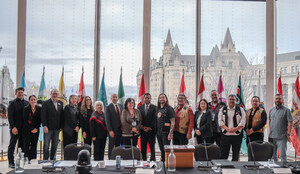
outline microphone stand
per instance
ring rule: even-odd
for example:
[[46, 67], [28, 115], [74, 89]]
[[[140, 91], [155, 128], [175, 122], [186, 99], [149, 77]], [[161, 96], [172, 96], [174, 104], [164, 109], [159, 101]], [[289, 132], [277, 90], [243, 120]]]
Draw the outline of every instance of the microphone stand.
[[258, 170], [262, 168], [263, 168], [263, 166], [258, 164], [256, 164], [256, 162], [252, 146], [249, 136], [248, 139], [251, 153], [254, 163], [253, 165], [245, 165], [243, 166], [247, 169], [254, 170]]
[[198, 166], [198, 170], [207, 171], [213, 170], [212, 169], [210, 165], [209, 167], [208, 161], [209, 163], [208, 158], [208, 156], [206, 144], [206, 140], [203, 138], [205, 148], [205, 152], [207, 164], [206, 166]]

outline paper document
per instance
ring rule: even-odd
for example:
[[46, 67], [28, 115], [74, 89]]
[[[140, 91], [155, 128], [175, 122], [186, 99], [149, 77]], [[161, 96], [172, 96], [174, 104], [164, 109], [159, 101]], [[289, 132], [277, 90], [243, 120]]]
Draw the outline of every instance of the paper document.
[[270, 168], [276, 167], [280, 167], [280, 166], [274, 163], [272, 164], [268, 164], [268, 162], [263, 161], [265, 162], [260, 161], [262, 162], [257, 162], [260, 164], [264, 166], [265, 167], [272, 167]]

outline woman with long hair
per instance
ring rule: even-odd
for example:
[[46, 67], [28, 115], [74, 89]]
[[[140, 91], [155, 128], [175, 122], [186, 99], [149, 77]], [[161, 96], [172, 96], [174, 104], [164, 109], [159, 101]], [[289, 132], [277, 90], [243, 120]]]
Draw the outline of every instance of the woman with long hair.
[[125, 108], [122, 112], [121, 119], [121, 127], [123, 139], [125, 145], [131, 145], [131, 139], [133, 139], [133, 146], [135, 146], [137, 145], [137, 141], [140, 133], [139, 130], [141, 129], [142, 119], [141, 114], [139, 110], [134, 108], [135, 106], [135, 102], [133, 98], [128, 98], [125, 102]]
[[89, 121], [90, 133], [93, 141], [94, 147], [94, 160], [98, 161], [99, 160], [103, 160], [104, 158], [104, 153], [106, 142], [107, 133], [107, 129], [106, 125], [104, 109], [103, 102], [99, 101], [96, 101], [95, 104], [95, 110], [92, 115]]
[[208, 108], [208, 103], [206, 99], [201, 99], [199, 102], [198, 107], [198, 111], [196, 111], [195, 115], [194, 126], [195, 132], [195, 136], [197, 140], [197, 143], [200, 144], [204, 142], [205, 139], [206, 143], [211, 143], [211, 141], [210, 140], [213, 135], [212, 124], [212, 114], [210, 110]]
[[93, 107], [91, 98], [89, 96], [85, 96], [83, 99], [80, 111], [80, 125], [82, 129], [82, 135], [84, 139], [84, 143], [87, 144], [91, 145], [92, 141], [90, 133], [89, 122], [90, 119], [92, 114], [94, 111], [94, 107]]
[[27, 105], [24, 109], [24, 124], [25, 130], [24, 128], [23, 134], [25, 157], [28, 157], [29, 162], [32, 159], [36, 159], [37, 153], [37, 145], [39, 133], [39, 129], [41, 122], [41, 107], [40, 107], [36, 105], [37, 101], [37, 97], [35, 95], [31, 95], [29, 98], [29, 105]]

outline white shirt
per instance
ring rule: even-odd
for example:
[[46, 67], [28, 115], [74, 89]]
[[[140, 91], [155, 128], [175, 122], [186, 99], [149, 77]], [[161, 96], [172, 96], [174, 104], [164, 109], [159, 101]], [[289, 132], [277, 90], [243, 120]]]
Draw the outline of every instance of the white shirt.
[[52, 97], [51, 99], [54, 105], [56, 110], [57, 110], [57, 106], [58, 102], [56, 101], [57, 102], [53, 101]]
[[[120, 112], [120, 108], [119, 107], [118, 104], [115, 104], [113, 103], [115, 109], [117, 113], [117, 107], [118, 107], [119, 111]], [[121, 114], [121, 113], [120, 114]]]
[[203, 114], [207, 112], [205, 111], [204, 111], [201, 113], [200, 114], [197, 120], [197, 127], [199, 130], [200, 126], [200, 122]]

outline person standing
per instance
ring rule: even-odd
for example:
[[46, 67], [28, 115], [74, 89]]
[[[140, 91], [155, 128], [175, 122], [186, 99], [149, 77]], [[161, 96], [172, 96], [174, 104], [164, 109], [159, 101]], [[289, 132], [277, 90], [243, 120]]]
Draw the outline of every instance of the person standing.
[[106, 123], [109, 134], [109, 144], [108, 155], [108, 159], [111, 159], [111, 153], [113, 148], [119, 146], [120, 146], [122, 134], [121, 127], [121, 115], [123, 108], [123, 106], [122, 105], [117, 103], [118, 99], [118, 98], [117, 94], [112, 94], [111, 98], [112, 102], [112, 103], [107, 106], [105, 111]]
[[68, 145], [69, 144], [77, 143], [77, 140], [79, 128], [79, 115], [76, 104], [77, 104], [77, 96], [75, 95], [70, 95], [69, 100], [69, 104], [64, 108], [64, 112], [63, 117], [64, 115], [63, 128], [63, 145], [64, 147]]
[[[138, 109], [134, 109], [135, 105], [135, 102], [133, 98], [128, 98], [125, 102], [125, 108], [122, 112], [121, 119], [121, 125], [123, 141], [125, 145], [131, 145], [131, 144], [135, 147], [136, 147], [138, 138], [139, 136], [139, 131], [141, 127], [142, 122], [142, 118], [139, 110]], [[132, 144], [131, 142], [132, 139]]]
[[267, 115], [264, 109], [259, 107], [260, 102], [260, 98], [257, 96], [253, 96], [251, 100], [252, 108], [246, 110], [246, 122], [245, 129], [247, 136], [247, 145], [249, 142], [249, 138], [251, 142], [254, 141], [263, 141], [264, 139], [264, 128], [266, 124], [267, 119]]
[[198, 106], [198, 110], [195, 114], [195, 133], [196, 139], [198, 144], [204, 143], [204, 139], [205, 140], [205, 144], [207, 143], [211, 143], [211, 139], [213, 135], [212, 124], [212, 114], [211, 110], [208, 109], [208, 103], [206, 99], [201, 99], [199, 102]]
[[187, 100], [185, 95], [183, 94], [179, 94], [177, 98], [178, 101], [178, 105], [175, 109], [175, 123], [173, 139], [174, 145], [186, 145], [188, 144], [188, 140], [191, 138], [191, 134], [193, 130], [194, 126], [194, 116], [193, 111], [187, 103]]
[[149, 142], [149, 145], [151, 153], [150, 161], [156, 161], [155, 156], [155, 151], [156, 131], [156, 126], [155, 128], [156, 122], [156, 115], [155, 117], [156, 110], [156, 106], [151, 103], [151, 94], [149, 93], [145, 93], [144, 96], [144, 100], [145, 104], [140, 105], [138, 108], [140, 111], [142, 118], [142, 127], [140, 133], [141, 131], [141, 150], [143, 161], [147, 161], [147, 145]]
[[23, 133], [24, 145], [24, 153], [25, 151], [24, 157], [28, 157], [29, 162], [32, 159], [36, 159], [37, 155], [37, 145], [39, 133], [39, 129], [41, 122], [41, 107], [36, 105], [37, 103], [37, 99], [35, 95], [31, 95], [29, 98], [29, 102], [30, 104], [25, 107], [24, 110], [24, 129]]
[[225, 106], [219, 110], [218, 121], [220, 127], [222, 128], [223, 134], [221, 138], [221, 159], [228, 159], [229, 153], [231, 147], [232, 145], [232, 161], [238, 161], [243, 135], [242, 131], [244, 127], [246, 122], [246, 118], [244, 109], [237, 105], [236, 104], [236, 96], [232, 94], [228, 96], [228, 106]]
[[94, 160], [96, 161], [100, 160], [100, 161], [104, 160], [104, 152], [106, 143], [107, 133], [107, 129], [105, 119], [104, 107], [102, 102], [100, 101], [96, 101], [95, 104], [96, 111], [94, 112], [93, 113], [89, 121], [90, 123], [89, 125], [90, 131], [94, 146]]
[[212, 121], [213, 135], [210, 139], [211, 142], [209, 143], [213, 143], [215, 142], [220, 148], [220, 143], [222, 132], [221, 128], [219, 127], [218, 120], [218, 116], [219, 110], [223, 107], [227, 105], [223, 102], [218, 100], [218, 95], [216, 90], [212, 90], [211, 93], [211, 99], [212, 101], [208, 103], [208, 107], [211, 111], [212, 115]]
[[24, 88], [19, 87], [15, 91], [16, 98], [9, 104], [8, 109], [8, 118], [10, 130], [10, 140], [8, 148], [8, 160], [10, 169], [15, 167], [14, 160], [14, 152], [17, 141], [18, 141], [18, 147], [21, 147], [23, 150], [23, 138], [22, 136], [24, 120], [23, 121], [24, 115], [24, 107], [28, 105], [28, 100], [27, 102], [24, 98]]
[[161, 161], [165, 162], [165, 153], [164, 146], [166, 145], [170, 145], [170, 142], [173, 138], [173, 134], [175, 123], [175, 114], [173, 108], [169, 105], [167, 96], [163, 93], [161, 93], [158, 98], [158, 103], [156, 111], [157, 121], [156, 126], [157, 124], [157, 138], [159, 145], [159, 146], [161, 153]]
[[43, 160], [48, 160], [49, 158], [49, 147], [51, 141], [51, 145], [50, 160], [54, 160], [56, 159], [56, 155], [57, 147], [59, 140], [59, 133], [62, 128], [63, 124], [63, 102], [59, 101], [58, 98], [58, 91], [57, 89], [53, 89], [50, 94], [51, 98], [43, 102], [41, 112], [41, 117], [42, 125], [44, 128], [44, 139], [43, 156]]
[[269, 136], [273, 145], [274, 148], [273, 153], [273, 157], [274, 161], [278, 161], [278, 157], [277, 150], [279, 150], [281, 162], [287, 162], [286, 152], [287, 150], [287, 141], [291, 143], [290, 135], [292, 127], [293, 119], [290, 109], [282, 105], [283, 98], [281, 94], [276, 94], [275, 97], [275, 104], [276, 106], [271, 109], [269, 113], [270, 130], [270, 134]]
[[93, 107], [91, 98], [89, 96], [85, 96], [83, 100], [80, 112], [80, 125], [82, 129], [82, 135], [84, 139], [84, 143], [87, 144], [91, 145], [92, 141], [90, 133], [89, 122], [90, 119], [92, 114], [94, 111], [94, 107]]

